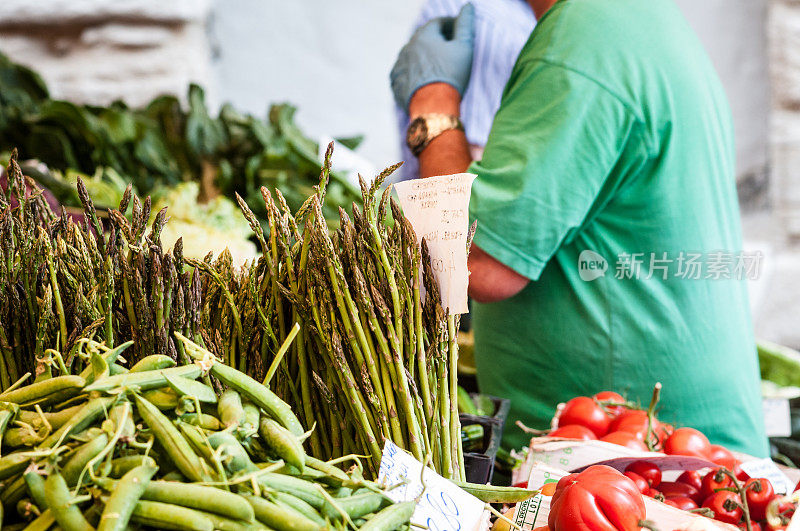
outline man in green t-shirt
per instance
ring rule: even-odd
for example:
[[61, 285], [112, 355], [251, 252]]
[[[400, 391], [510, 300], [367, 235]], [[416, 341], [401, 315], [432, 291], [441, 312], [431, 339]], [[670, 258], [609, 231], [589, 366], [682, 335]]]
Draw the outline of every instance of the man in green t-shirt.
[[[742, 253], [730, 112], [723, 89], [704, 50], [672, 0], [529, 0], [539, 23], [518, 58], [504, 92], [482, 160], [473, 162], [458, 120], [460, 96], [468, 82], [472, 53], [472, 10], [467, 6], [456, 19], [438, 19], [421, 28], [401, 51], [391, 76], [395, 98], [413, 117], [407, 141], [419, 160], [422, 177], [468, 171], [476, 174], [469, 214], [479, 223], [469, 262], [478, 379], [482, 391], [512, 399], [511, 419], [539, 428], [546, 427], [557, 403], [603, 390], [620, 391], [632, 400], [647, 403], [655, 381], [663, 382], [661, 420], [701, 429], [714, 442], [758, 456], [768, 454], [759, 394], [758, 369], [745, 281], [757, 272], [760, 256]], [[525, 445], [525, 436], [509, 424], [506, 443]]]

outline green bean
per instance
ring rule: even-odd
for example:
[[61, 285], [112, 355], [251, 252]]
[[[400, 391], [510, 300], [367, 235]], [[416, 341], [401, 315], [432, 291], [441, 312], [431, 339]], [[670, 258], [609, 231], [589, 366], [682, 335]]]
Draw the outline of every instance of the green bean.
[[299, 421], [289, 405], [268, 389], [257, 381], [243, 373], [233, 368], [216, 361], [211, 368], [211, 374], [230, 387], [235, 389], [265, 411], [298, 438], [304, 435], [304, 431]]
[[127, 373], [114, 376], [110, 376], [94, 382], [84, 388], [85, 392], [99, 391], [104, 392], [120, 387], [136, 387], [142, 391], [166, 386], [167, 382], [164, 376], [181, 376], [189, 378], [195, 378], [199, 377], [202, 371], [198, 365], [192, 364], [160, 370], [155, 370], [143, 372]]
[[73, 499], [66, 483], [61, 475], [57, 471], [52, 471], [45, 482], [45, 495], [48, 508], [51, 510], [56, 521], [65, 531], [95, 531], [92, 525], [86, 520], [78, 506], [73, 503]]
[[316, 487], [314, 483], [301, 479], [277, 473], [266, 472], [258, 476], [259, 483], [266, 488], [290, 494], [306, 502], [316, 509], [320, 509], [323, 505], [325, 500]]
[[[24, 531], [48, 531], [55, 523], [55, 519], [51, 510], [49, 508], [43, 512], [34, 520], [24, 528]], [[6, 526], [4, 529], [8, 529]]]
[[130, 368], [129, 372], [134, 373], [165, 369], [173, 367], [177, 364], [170, 356], [158, 354], [145, 357]]
[[105, 413], [114, 401], [115, 398], [98, 397], [91, 400], [82, 407], [69, 422], [45, 439], [39, 446], [43, 448], [49, 448], [59, 441], [64, 439], [71, 434], [79, 432], [83, 430]]
[[254, 510], [256, 519], [266, 525], [279, 531], [317, 531], [323, 529], [316, 523], [290, 508], [281, 507], [264, 499], [251, 495], [244, 496]]
[[316, 509], [306, 502], [290, 494], [283, 492], [275, 492], [271, 494], [272, 502], [280, 506], [291, 508], [321, 526], [325, 526], [326, 522], [325, 521]]
[[113, 478], [120, 478], [133, 469], [139, 466], [156, 467], [156, 462], [152, 457], [145, 455], [132, 455], [114, 458], [110, 461], [110, 465], [108, 475]]
[[529, 489], [477, 484], [451, 480], [456, 485], [485, 503], [505, 503], [509, 504], [521, 502], [529, 499], [538, 493], [538, 491]]
[[108, 443], [108, 437], [104, 432], [97, 437], [91, 439], [72, 453], [71, 457], [63, 466], [61, 471], [62, 475], [68, 486], [74, 486], [77, 482], [81, 473], [90, 460], [99, 454]]
[[155, 437], [167, 453], [181, 473], [192, 481], [202, 481], [206, 479], [200, 464], [200, 459], [170, 420], [153, 405], [145, 399], [137, 395], [135, 397], [138, 411], [146, 425], [152, 430]]
[[32, 459], [30, 456], [25, 453], [15, 452], [17, 453], [11, 453], [1, 458], [0, 459], [0, 481], [3, 481], [11, 477], [24, 471], [28, 466]]
[[47, 508], [48, 504], [45, 497], [45, 479], [37, 472], [33, 470], [23, 473], [23, 478], [33, 501], [42, 512]]
[[260, 421], [259, 433], [266, 445], [270, 447], [273, 451], [287, 463], [296, 467], [301, 471], [304, 469], [306, 456], [302, 446], [295, 435], [272, 419], [267, 417], [262, 417]]
[[196, 381], [192, 379], [174, 376], [164, 375], [168, 385], [177, 393], [182, 396], [188, 396], [196, 399], [200, 402], [216, 404], [218, 399], [214, 390], [210, 387], [201, 382]]
[[[151, 501], [139, 501], [132, 504], [131, 518], [134, 522], [157, 529], [198, 531], [214, 531], [214, 525], [211, 520], [198, 511], [175, 505]], [[124, 525], [116, 529], [125, 529]], [[102, 531], [102, 527], [97, 530]]]
[[18, 404], [27, 404], [47, 397], [59, 392], [67, 390], [78, 390], [84, 387], [86, 383], [83, 377], [72, 375], [63, 375], [38, 382], [0, 394], [0, 401], [3, 401]]
[[393, 531], [408, 523], [416, 507], [416, 501], [410, 501], [406, 502], [402, 502], [391, 505], [383, 509], [361, 526], [359, 531]]
[[322, 508], [322, 515], [332, 520], [341, 520], [344, 516], [341, 511], [352, 519], [358, 518], [377, 511], [388, 504], [387, 498], [383, 494], [371, 492], [369, 493], [352, 496], [345, 498], [339, 498], [335, 500], [336, 506], [333, 505], [330, 500], [326, 500]]
[[147, 485], [158, 468], [147, 465], [141, 465], [131, 470], [122, 477], [106, 502], [97, 531], [122, 531], [126, 529], [132, 514]]
[[217, 411], [221, 422], [227, 428], [234, 426], [242, 426], [245, 421], [245, 410], [242, 403], [241, 396], [235, 389], [227, 389], [220, 397], [217, 406]]

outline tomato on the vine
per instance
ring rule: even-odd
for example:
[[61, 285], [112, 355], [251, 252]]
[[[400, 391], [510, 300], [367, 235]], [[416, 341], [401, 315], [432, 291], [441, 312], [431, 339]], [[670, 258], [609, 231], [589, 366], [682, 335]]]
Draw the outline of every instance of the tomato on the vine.
[[[764, 529], [760, 523], [751, 520], [751, 528], [750, 526], [751, 531], [761, 531]], [[741, 529], [747, 529], [746, 523], [742, 522], [737, 526]]]
[[707, 459], [716, 464], [730, 468], [728, 466], [735, 458], [732, 452], [723, 446], [714, 444], [710, 444], [706, 455]]
[[744, 486], [746, 493], [745, 498], [747, 502], [751, 518], [757, 520], [761, 520], [765, 518], [767, 505], [775, 496], [774, 490], [770, 481], [764, 478], [754, 478], [747, 481]]
[[685, 511], [688, 511], [699, 508], [698, 507], [697, 503], [689, 497], [681, 496], [675, 496], [677, 497], [666, 498], [666, 502], [676, 507]]
[[626, 432], [635, 434], [642, 439], [646, 436], [648, 428], [648, 417], [647, 412], [640, 410], [627, 410], [614, 419], [609, 426], [609, 432]]
[[[612, 391], [601, 391], [593, 396], [594, 399], [601, 402], [607, 402], [621, 404], [625, 402], [624, 397], [617, 393]], [[625, 406], [619, 405], [604, 405], [603, 407], [614, 417], [618, 416], [627, 409]]]
[[634, 472], [627, 471], [623, 474], [633, 481], [640, 493], [647, 494], [650, 489], [648, 482], [640, 475]]
[[665, 441], [664, 448], [665, 453], [671, 455], [681, 455], [705, 458], [709, 450], [710, 444], [706, 436], [696, 429], [684, 427], [676, 429], [670, 437]]
[[547, 435], [551, 437], [559, 437], [582, 440], [596, 440], [596, 437], [593, 431], [584, 426], [576, 424], [570, 424], [557, 428]]
[[658, 488], [666, 498], [683, 497], [687, 497], [699, 504], [702, 500], [699, 489], [685, 483], [662, 481]]
[[567, 402], [560, 414], [558, 422], [559, 427], [574, 424], [582, 425], [590, 429], [594, 433], [596, 437], [603, 437], [607, 432], [612, 419], [591, 397], [580, 396], [572, 399]]
[[628, 471], [634, 472], [646, 480], [649, 486], [655, 488], [660, 484], [662, 477], [662, 473], [659, 467], [654, 463], [647, 461], [634, 461], [625, 468], [626, 473]]
[[704, 501], [702, 506], [711, 509], [714, 514], [714, 518], [722, 522], [732, 524], [738, 524], [742, 517], [743, 512], [741, 506], [741, 500], [737, 493], [729, 491], [719, 491], [710, 496]]
[[716, 492], [721, 489], [726, 489], [733, 486], [733, 482], [731, 478], [720, 469], [711, 469], [703, 478], [700, 493], [703, 499], [710, 497]]
[[600, 439], [602, 441], [624, 446], [635, 450], [648, 451], [646, 444], [635, 434], [621, 431], [616, 431], [608, 434]]
[[703, 476], [696, 470], [686, 470], [677, 478], [676, 482], [684, 483], [690, 485], [694, 487], [699, 491], [701, 489]]

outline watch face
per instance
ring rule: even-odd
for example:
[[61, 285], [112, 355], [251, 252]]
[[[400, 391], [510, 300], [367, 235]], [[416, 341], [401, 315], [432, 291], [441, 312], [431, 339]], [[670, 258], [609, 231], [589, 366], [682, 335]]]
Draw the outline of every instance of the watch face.
[[428, 132], [427, 125], [424, 118], [418, 117], [410, 124], [407, 132], [407, 136], [406, 140], [409, 147], [413, 150], [423, 144], [427, 139]]

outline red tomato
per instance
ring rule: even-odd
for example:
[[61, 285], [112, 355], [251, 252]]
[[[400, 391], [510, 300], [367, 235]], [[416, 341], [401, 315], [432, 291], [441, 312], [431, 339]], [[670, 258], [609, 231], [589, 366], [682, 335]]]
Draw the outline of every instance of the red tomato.
[[[603, 402], [624, 403], [625, 399], [618, 393], [610, 391], [601, 391], [593, 396], [594, 399]], [[605, 409], [611, 413], [612, 417], [616, 417], [626, 410], [626, 406], [616, 406], [604, 405]]]
[[696, 470], [692, 471], [686, 470], [677, 478], [677, 482], [685, 483], [694, 487], [699, 491], [702, 485], [702, 475]]
[[649, 497], [663, 500], [664, 498], [663, 494], [658, 490], [655, 489], [651, 487], [649, 487], [647, 492], [643, 494]]
[[738, 524], [742, 517], [741, 500], [737, 494], [730, 491], [721, 491], [714, 494], [704, 501], [702, 506], [711, 509], [715, 515], [714, 518], [722, 522], [732, 524]]
[[617, 431], [609, 434], [599, 439], [602, 441], [620, 445], [633, 449], [643, 451], [648, 451], [648, 449], [644, 442], [636, 435], [628, 432]]
[[680, 509], [679, 505], [677, 503], [670, 499], [667, 499], [662, 502], [673, 507]]
[[650, 487], [657, 488], [661, 481], [662, 475], [660, 468], [652, 462], [646, 461], [635, 461], [626, 467], [626, 471], [634, 472], [645, 479]]
[[728, 465], [735, 461], [734, 455], [726, 448], [720, 445], [712, 444], [709, 447], [706, 457], [711, 461], [716, 464], [730, 468]]
[[766, 516], [766, 509], [768, 504], [775, 496], [772, 484], [766, 478], [754, 478], [749, 480], [745, 483], [746, 499], [750, 513], [751, 518], [758, 520], [763, 520]]
[[632, 480], [636, 486], [639, 491], [643, 494], [648, 494], [650, 488], [647, 481], [643, 477], [636, 473], [631, 471], [627, 471], [623, 474]]
[[[751, 520], [751, 531], [761, 531], [764, 529], [760, 523]], [[738, 523], [738, 527], [742, 529], [747, 529], [746, 525], [747, 524], [743, 522], [739, 524]]]
[[700, 490], [701, 496], [705, 499], [712, 496], [718, 489], [725, 489], [733, 486], [733, 480], [719, 469], [713, 469], [704, 476], [702, 481], [702, 485]]
[[569, 425], [565, 425], [556, 429], [548, 434], [548, 436], [582, 440], [596, 440], [595, 434], [588, 428], [584, 426], [576, 424], [571, 424]]
[[588, 428], [598, 437], [604, 436], [608, 431], [609, 425], [611, 421], [611, 417], [590, 397], [576, 397], [567, 402], [559, 417], [559, 426], [566, 426], [572, 424], [576, 424], [584, 426]]
[[662, 481], [659, 487], [660, 490], [666, 498], [687, 497], [698, 503], [702, 501], [699, 489], [685, 483]]
[[619, 431], [637, 434], [642, 440], [646, 436], [648, 427], [648, 419], [647, 412], [639, 410], [627, 410], [614, 419], [609, 426], [609, 433]]
[[672, 435], [665, 441], [664, 450], [665, 454], [692, 456], [705, 458], [710, 446], [710, 444], [706, 436], [697, 430], [685, 427], [676, 429]]
[[696, 502], [689, 497], [681, 496], [675, 496], [677, 497], [667, 498], [666, 502], [672, 502], [673, 505], [680, 509], [687, 511], [699, 508]]

